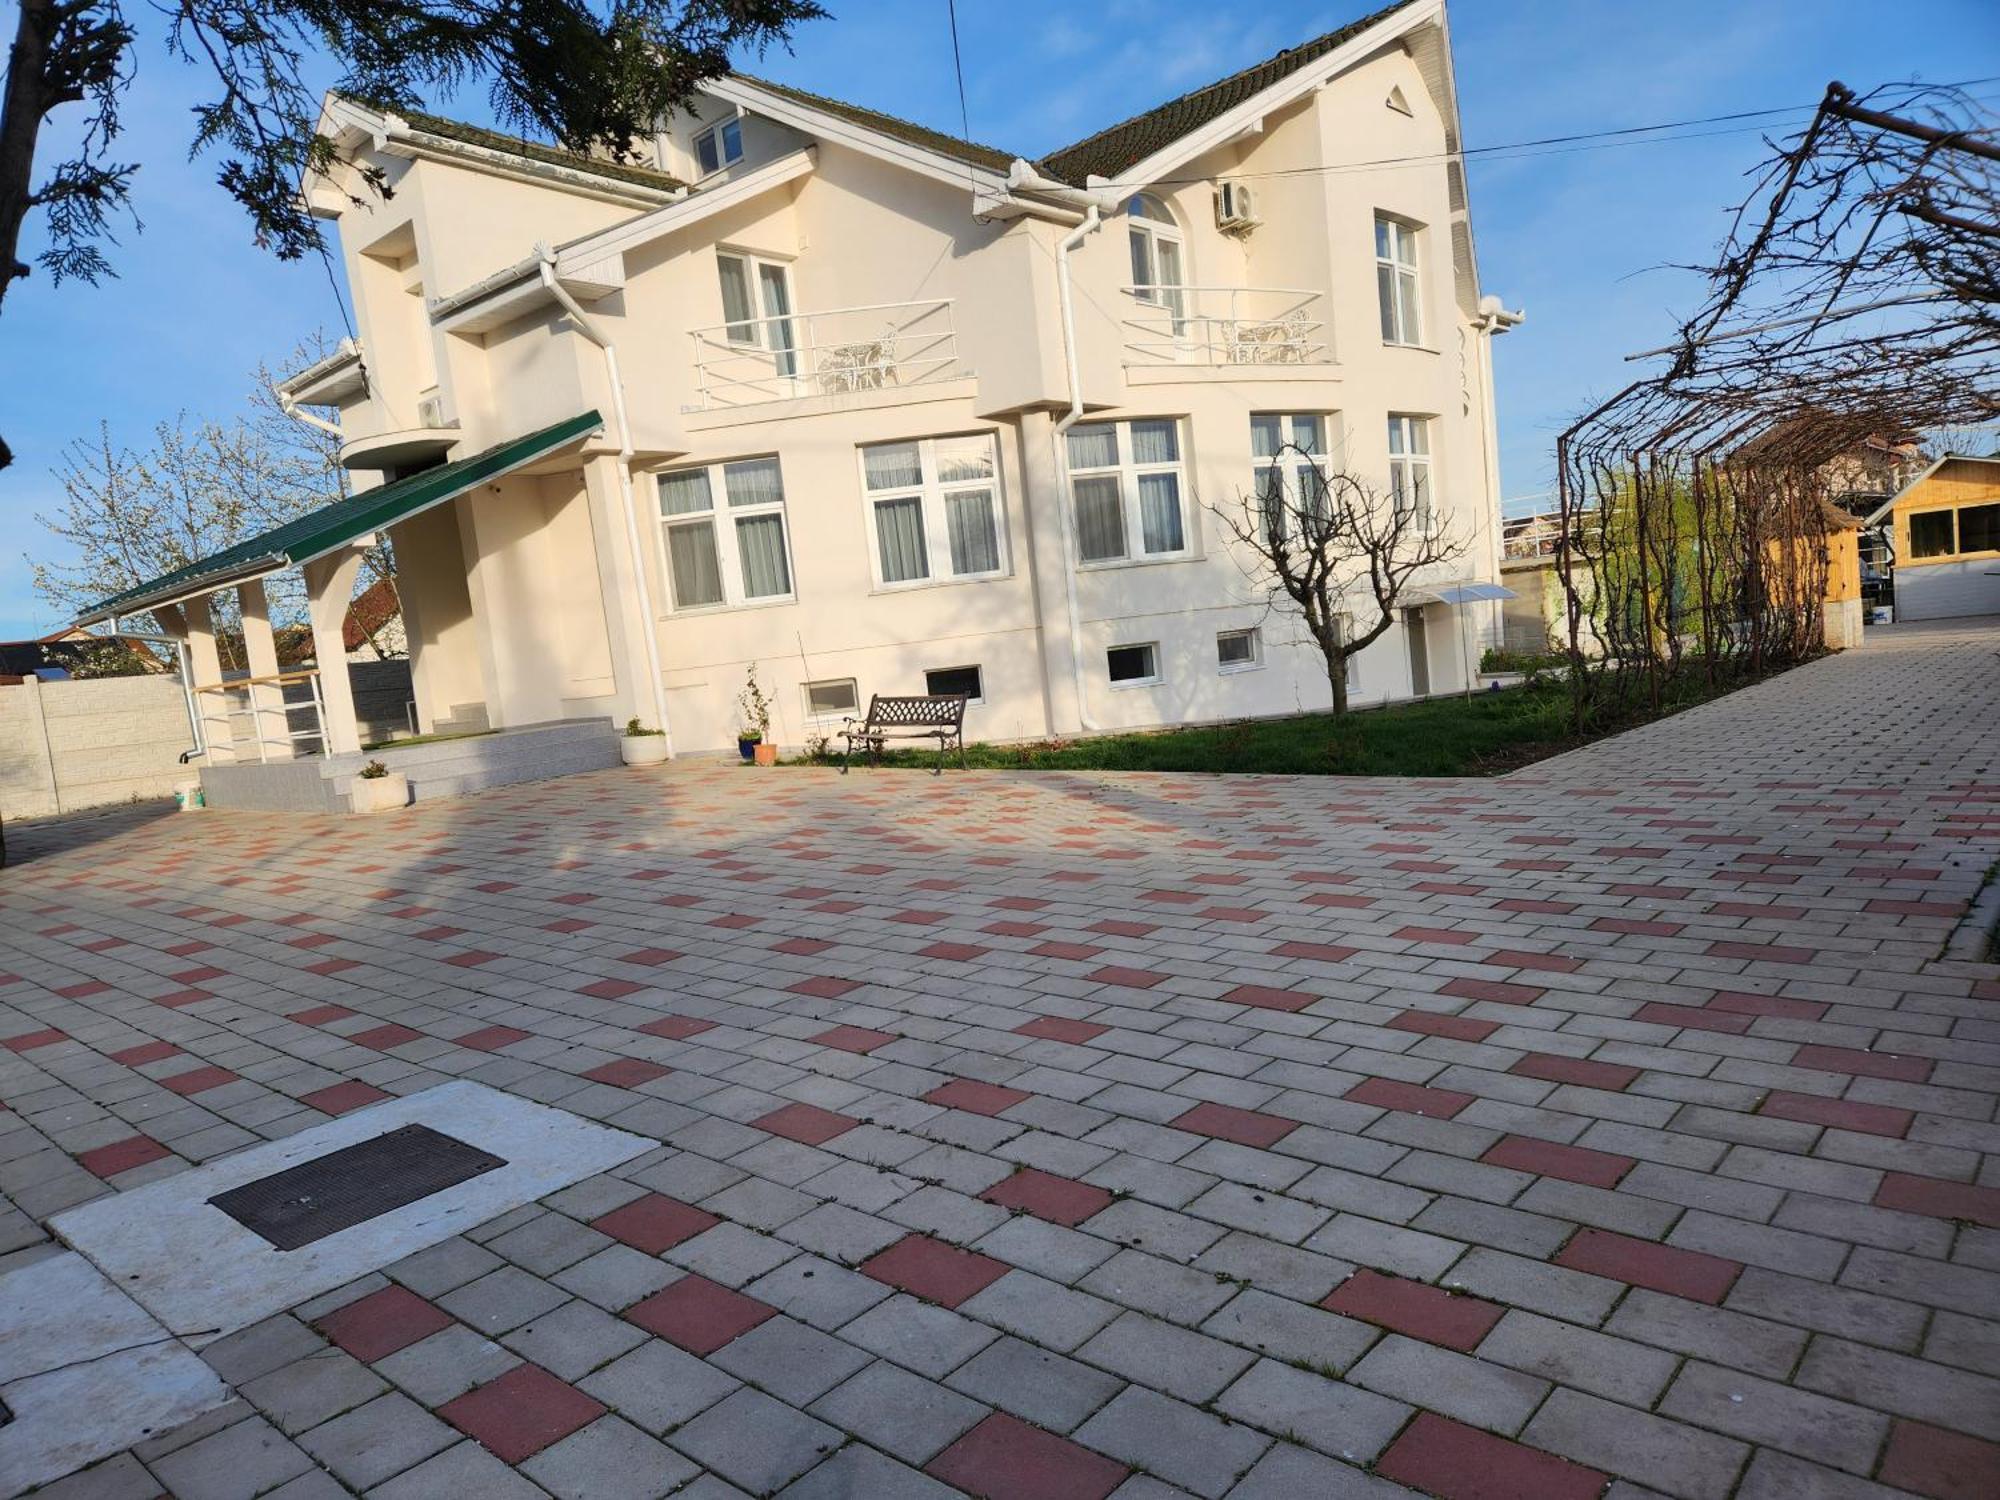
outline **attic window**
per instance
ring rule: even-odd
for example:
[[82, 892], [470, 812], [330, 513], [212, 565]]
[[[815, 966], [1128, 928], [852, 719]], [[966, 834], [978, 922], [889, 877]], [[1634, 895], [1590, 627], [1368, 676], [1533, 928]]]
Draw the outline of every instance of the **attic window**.
[[1401, 87], [1397, 85], [1392, 87], [1385, 101], [1386, 108], [1404, 115], [1413, 117], [1413, 112]]
[[694, 142], [695, 154], [702, 174], [707, 175], [741, 159], [742, 154], [741, 131], [739, 120], [732, 118], [699, 133]]

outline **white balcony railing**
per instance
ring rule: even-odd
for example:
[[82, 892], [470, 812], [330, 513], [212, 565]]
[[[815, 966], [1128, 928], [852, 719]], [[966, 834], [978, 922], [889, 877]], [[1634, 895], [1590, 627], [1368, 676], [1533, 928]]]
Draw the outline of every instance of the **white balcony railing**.
[[1132, 301], [1132, 311], [1123, 321], [1125, 363], [1130, 366], [1207, 365], [1313, 365], [1333, 362], [1331, 330], [1323, 315], [1326, 298], [1317, 291], [1278, 288], [1129, 286], [1122, 289]]
[[698, 410], [725, 408], [810, 396], [839, 395], [915, 386], [961, 376], [950, 298], [858, 307], [743, 320], [692, 331]]

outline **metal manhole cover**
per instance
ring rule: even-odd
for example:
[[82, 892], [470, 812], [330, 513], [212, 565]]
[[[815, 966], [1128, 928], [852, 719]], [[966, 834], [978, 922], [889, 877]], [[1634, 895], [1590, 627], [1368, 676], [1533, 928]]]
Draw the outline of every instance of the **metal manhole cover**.
[[423, 1125], [413, 1124], [335, 1151], [217, 1195], [206, 1201], [281, 1250], [294, 1250], [506, 1165], [506, 1161]]

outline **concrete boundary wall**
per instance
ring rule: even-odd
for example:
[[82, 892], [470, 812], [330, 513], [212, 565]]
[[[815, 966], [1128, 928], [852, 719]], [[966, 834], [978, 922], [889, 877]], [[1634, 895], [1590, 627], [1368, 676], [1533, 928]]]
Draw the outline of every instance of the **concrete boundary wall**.
[[146, 676], [0, 685], [0, 816], [25, 818], [171, 793], [176, 783], [194, 778], [177, 757], [192, 744], [181, 686], [175, 678]]

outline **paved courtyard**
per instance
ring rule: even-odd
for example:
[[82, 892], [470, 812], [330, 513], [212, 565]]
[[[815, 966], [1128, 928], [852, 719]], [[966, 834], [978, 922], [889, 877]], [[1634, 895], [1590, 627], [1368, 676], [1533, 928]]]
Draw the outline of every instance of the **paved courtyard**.
[[123, 812], [12, 831], [17, 866], [0, 875], [0, 1270], [49, 1252], [48, 1216], [385, 1099], [465, 1077], [657, 1140], [657, 1149], [206, 1348], [236, 1399], [44, 1493], [101, 1500], [368, 1497], [1001, 1497], [1005, 1500], [1346, 1497], [1982, 1497], [2000, 1488], [2000, 967], [1940, 957], [2000, 846], [2000, 621], [1876, 631], [1868, 647], [1501, 781], [751, 771], [717, 766], [597, 774], [369, 820]]

